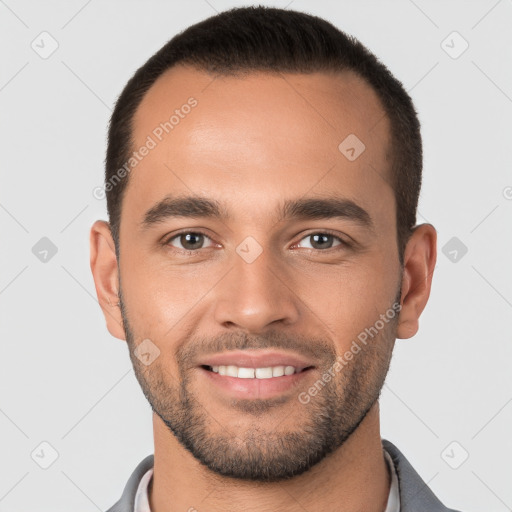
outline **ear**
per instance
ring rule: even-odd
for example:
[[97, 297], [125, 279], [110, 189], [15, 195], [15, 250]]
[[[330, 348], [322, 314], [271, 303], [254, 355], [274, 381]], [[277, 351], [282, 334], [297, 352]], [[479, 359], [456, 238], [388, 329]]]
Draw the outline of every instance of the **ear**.
[[96, 291], [99, 303], [105, 317], [107, 327], [111, 335], [121, 340], [125, 340], [125, 335], [120, 308], [118, 304], [119, 299], [118, 295], [119, 283], [118, 268], [114, 242], [111, 234], [110, 225], [104, 221], [96, 221], [93, 225], [90, 232], [90, 264], [95, 284]]
[[403, 339], [410, 338], [417, 333], [419, 326], [419, 318], [427, 303], [430, 294], [432, 279], [437, 257], [437, 232], [431, 224], [421, 224], [415, 228], [406, 246], [404, 256], [404, 268], [402, 280], [401, 308], [397, 330], [397, 337]]

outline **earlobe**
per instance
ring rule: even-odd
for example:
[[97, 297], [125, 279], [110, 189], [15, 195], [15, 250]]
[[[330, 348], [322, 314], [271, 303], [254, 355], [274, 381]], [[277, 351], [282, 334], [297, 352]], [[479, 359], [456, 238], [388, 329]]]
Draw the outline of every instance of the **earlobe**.
[[401, 339], [411, 338], [417, 333], [419, 326], [419, 318], [427, 303], [430, 294], [432, 279], [437, 257], [437, 234], [435, 228], [430, 224], [423, 224], [415, 227], [406, 247], [404, 257], [404, 268], [402, 282], [402, 305], [397, 330], [397, 337]]
[[90, 235], [90, 265], [94, 280], [98, 301], [103, 312], [109, 332], [115, 337], [119, 339], [125, 340], [125, 334], [123, 326], [118, 294], [119, 286], [118, 266], [114, 243], [109, 224], [104, 221], [96, 221], [91, 228]]

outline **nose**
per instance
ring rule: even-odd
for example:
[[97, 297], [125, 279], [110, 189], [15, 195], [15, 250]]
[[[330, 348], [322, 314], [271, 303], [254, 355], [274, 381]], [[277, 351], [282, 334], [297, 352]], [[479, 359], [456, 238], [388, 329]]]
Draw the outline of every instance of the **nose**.
[[272, 323], [274, 328], [278, 323], [288, 326], [297, 322], [300, 316], [300, 298], [293, 292], [294, 286], [289, 273], [283, 270], [282, 266], [275, 264], [264, 252], [254, 261], [249, 263], [237, 255], [234, 259], [233, 267], [215, 288], [216, 293], [215, 304], [215, 319], [218, 325], [231, 328], [236, 327], [245, 331], [255, 333], [264, 331]]

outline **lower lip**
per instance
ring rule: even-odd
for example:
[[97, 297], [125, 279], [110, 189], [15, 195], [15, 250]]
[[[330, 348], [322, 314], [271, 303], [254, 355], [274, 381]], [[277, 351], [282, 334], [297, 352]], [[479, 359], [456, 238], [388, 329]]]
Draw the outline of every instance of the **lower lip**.
[[275, 397], [293, 389], [299, 385], [310, 375], [312, 368], [307, 369], [298, 373], [265, 379], [247, 378], [248, 379], [226, 376], [222, 376], [215, 372], [200, 368], [201, 373], [214, 385], [234, 398], [255, 399], [266, 399]]

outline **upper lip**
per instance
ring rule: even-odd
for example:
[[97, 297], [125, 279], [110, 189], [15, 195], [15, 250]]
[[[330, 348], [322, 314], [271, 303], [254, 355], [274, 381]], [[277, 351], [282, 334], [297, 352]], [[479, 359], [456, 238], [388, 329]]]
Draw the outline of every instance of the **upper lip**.
[[222, 353], [218, 353], [204, 358], [201, 363], [201, 366], [205, 365], [208, 366], [233, 365], [238, 367], [257, 368], [276, 366], [292, 366], [300, 370], [314, 365], [299, 355], [290, 353], [276, 351], [252, 350], [244, 350], [242, 351], [231, 351]]

